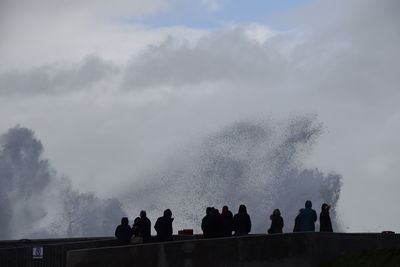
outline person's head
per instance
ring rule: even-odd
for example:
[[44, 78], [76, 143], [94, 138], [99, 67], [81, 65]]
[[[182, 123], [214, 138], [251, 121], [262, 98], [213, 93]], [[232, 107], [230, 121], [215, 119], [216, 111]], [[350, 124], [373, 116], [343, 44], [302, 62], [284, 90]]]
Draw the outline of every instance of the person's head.
[[273, 212], [273, 215], [278, 216], [282, 215], [281, 214], [279, 209], [275, 209]]
[[328, 204], [324, 203], [323, 203], [321, 207], [321, 210], [324, 211], [329, 211], [330, 207]]
[[166, 209], [164, 212], [164, 217], [171, 218], [172, 217], [172, 213], [170, 209]]
[[246, 206], [242, 204], [242, 205], [239, 206], [239, 213], [247, 213], [247, 209]]
[[206, 215], [211, 215], [213, 208], [211, 207], [207, 207], [206, 210]]
[[213, 215], [220, 215], [219, 210], [213, 207]]
[[223, 206], [222, 211], [222, 213], [225, 213], [229, 211], [228, 206]]
[[140, 213], [140, 217], [143, 218], [147, 217], [146, 216], [146, 211], [142, 210]]
[[308, 199], [305, 203], [305, 208], [311, 208], [312, 206], [312, 202], [309, 200]]
[[129, 223], [129, 221], [127, 217], [122, 217], [121, 222], [122, 225], [128, 225]]
[[138, 225], [140, 222], [140, 217], [136, 217], [134, 220], [134, 225]]

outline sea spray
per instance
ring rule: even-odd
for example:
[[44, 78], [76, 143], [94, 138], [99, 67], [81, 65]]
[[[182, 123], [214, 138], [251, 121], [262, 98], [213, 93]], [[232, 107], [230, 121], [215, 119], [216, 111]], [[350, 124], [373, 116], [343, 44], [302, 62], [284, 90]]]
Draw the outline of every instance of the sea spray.
[[47, 160], [42, 157], [43, 147], [32, 130], [18, 126], [11, 129], [0, 137], [0, 221], [2, 225], [0, 232], [0, 239], [113, 235], [115, 226], [119, 223], [121, 217], [128, 215], [132, 221], [141, 209], [147, 210], [150, 218], [154, 221], [167, 208], [171, 209], [174, 215], [174, 229], [192, 228], [199, 233], [201, 220], [205, 213], [206, 207], [211, 206], [221, 209], [223, 205], [228, 205], [234, 213], [240, 204], [246, 204], [253, 223], [252, 233], [264, 233], [269, 225], [269, 216], [274, 208], [279, 208], [285, 221], [284, 231], [292, 231], [294, 219], [298, 211], [308, 199], [314, 203], [314, 207], [318, 212], [321, 204], [325, 202], [331, 205], [331, 216], [335, 231], [341, 230], [336, 208], [341, 188], [341, 175], [333, 173], [326, 173], [317, 169], [308, 169], [303, 166], [303, 161], [311, 152], [314, 142], [322, 132], [322, 125], [312, 116], [299, 116], [285, 121], [244, 121], [232, 124], [208, 135], [184, 151], [172, 151], [170, 158], [163, 167], [155, 166], [148, 175], [143, 176], [141, 181], [133, 180], [131, 184], [126, 184], [127, 192], [119, 198], [101, 199], [94, 193], [81, 192], [72, 186], [68, 178], [58, 176]]
[[112, 235], [115, 226], [125, 214], [122, 209], [122, 204], [116, 199], [99, 199], [94, 193], [84, 193], [72, 188], [68, 179], [58, 177], [47, 160], [42, 158], [43, 148], [42, 144], [34, 135], [32, 130], [18, 126], [11, 129], [0, 137], [0, 239], [33, 238], [58, 237], [93, 236]]
[[180, 155], [176, 155], [162, 169], [152, 170], [156, 173], [145, 177], [146, 182], [138, 187], [133, 185], [127, 194], [125, 203], [133, 203], [131, 212], [136, 212], [138, 206], [147, 210], [155, 217], [165, 209], [170, 207], [176, 218], [174, 222], [175, 229], [194, 228], [196, 232], [201, 232], [200, 223], [207, 207], [212, 206], [221, 210], [223, 205], [228, 205], [233, 212], [237, 212], [238, 206], [242, 204], [247, 205], [253, 224], [252, 233], [264, 233], [270, 224], [269, 216], [275, 208], [279, 208], [285, 220], [285, 231], [292, 231], [295, 217], [299, 209], [304, 207], [305, 200], [311, 200], [314, 204], [314, 208], [319, 212], [321, 204], [325, 202], [331, 205], [331, 215], [335, 230], [341, 229], [336, 210], [341, 188], [341, 176], [334, 173], [327, 174], [317, 169], [306, 169], [303, 165], [304, 158], [309, 154], [315, 141], [322, 132], [322, 125], [316, 121], [313, 116], [303, 116], [280, 122], [264, 122], [244, 121], [235, 123], [208, 136], [196, 146]]

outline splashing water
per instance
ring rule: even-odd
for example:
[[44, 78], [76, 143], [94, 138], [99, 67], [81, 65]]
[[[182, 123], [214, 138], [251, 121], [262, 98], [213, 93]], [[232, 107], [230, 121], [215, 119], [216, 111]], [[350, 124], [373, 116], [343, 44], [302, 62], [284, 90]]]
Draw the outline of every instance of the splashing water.
[[61, 237], [90, 236], [109, 235], [113, 233], [116, 224], [125, 214], [122, 210], [122, 204], [116, 199], [103, 200], [90, 193], [81, 193], [71, 188], [69, 180], [65, 178], [58, 178], [55, 171], [51, 168], [48, 161], [42, 158], [43, 147], [40, 141], [35, 138], [33, 131], [17, 126], [0, 137], [0, 239]]
[[140, 189], [130, 190], [128, 201], [144, 207], [153, 214], [161, 214], [163, 209], [171, 208], [176, 218], [174, 222], [175, 229], [192, 228], [201, 233], [200, 222], [205, 213], [206, 207], [213, 206], [221, 210], [223, 205], [228, 205], [235, 214], [240, 204], [245, 204], [252, 219], [252, 233], [265, 232], [270, 223], [269, 216], [275, 208], [279, 208], [285, 221], [285, 231], [292, 231], [295, 217], [308, 199], [314, 203], [314, 207], [319, 213], [319, 207], [325, 202], [331, 204], [331, 218], [336, 231], [341, 229], [336, 210], [336, 205], [339, 198], [341, 186], [341, 176], [337, 174], [326, 174], [316, 169], [306, 169], [302, 167], [302, 159], [309, 152], [317, 137], [321, 134], [322, 126], [309, 117], [294, 118], [286, 123], [270, 123], [242, 122], [234, 124], [206, 138], [200, 145], [183, 155], [177, 156], [177, 161], [171, 160], [166, 168], [158, 170], [158, 175]]
[[[270, 223], [269, 216], [275, 208], [279, 208], [285, 221], [285, 231], [292, 231], [294, 218], [309, 198], [314, 204], [314, 208], [318, 211], [321, 204], [325, 202], [331, 205], [331, 217], [335, 231], [341, 230], [336, 210], [341, 188], [341, 176], [337, 174], [324, 174], [321, 170], [304, 168], [302, 163], [322, 130], [322, 126], [311, 117], [299, 117], [283, 122], [242, 122], [234, 124], [208, 136], [196, 145], [178, 153], [163, 167], [144, 177], [145, 182], [125, 186], [130, 189], [121, 200], [132, 218], [139, 209], [146, 209], [151, 220], [161, 215], [164, 209], [171, 208], [175, 216], [174, 229], [192, 228], [201, 233], [200, 223], [207, 206], [213, 206], [220, 209], [227, 204], [234, 213], [240, 204], [245, 204], [252, 219], [252, 233], [265, 232]], [[112, 235], [115, 227], [126, 213], [120, 200], [116, 199], [99, 199], [94, 193], [81, 193], [72, 188], [68, 179], [59, 178], [46, 159], [42, 159], [43, 146], [34, 136], [33, 131], [16, 126], [0, 137], [0, 222], [2, 226], [0, 230], [0, 239], [30, 237], [83, 236]], [[135, 212], [129, 209], [134, 204]]]

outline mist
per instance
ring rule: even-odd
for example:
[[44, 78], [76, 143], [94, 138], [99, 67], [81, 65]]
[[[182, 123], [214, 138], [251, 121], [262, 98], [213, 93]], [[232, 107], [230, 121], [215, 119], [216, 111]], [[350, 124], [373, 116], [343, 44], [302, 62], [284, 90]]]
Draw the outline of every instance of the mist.
[[322, 132], [322, 125], [312, 116], [294, 117], [284, 121], [246, 121], [238, 122], [221, 129], [172, 157], [164, 166], [151, 172], [142, 184], [137, 183], [138, 187], [132, 186], [125, 195], [126, 201], [145, 208], [154, 218], [166, 208], [171, 208], [176, 218], [173, 224], [179, 229], [192, 229], [201, 234], [200, 223], [206, 213], [206, 207], [215, 207], [221, 211], [223, 205], [228, 205], [235, 214], [240, 204], [245, 204], [252, 219], [252, 233], [265, 233], [270, 223], [268, 218], [274, 209], [279, 208], [285, 221], [285, 231], [292, 232], [294, 224], [294, 219], [299, 209], [304, 207], [305, 200], [312, 200], [317, 211], [322, 203], [330, 203], [332, 221], [336, 231], [343, 231], [343, 226], [335, 208], [340, 196], [342, 175], [334, 173], [326, 173], [317, 169], [308, 169], [304, 167], [303, 160], [311, 152], [315, 141]]
[[34, 135], [34, 131], [18, 126], [4, 133], [0, 138], [0, 150], [1, 204], [0, 219], [2, 224], [0, 239], [35, 238], [62, 237], [97, 236], [110, 235], [114, 230], [116, 222], [125, 214], [122, 209], [122, 204], [116, 199], [100, 199], [92, 193], [81, 193], [71, 187], [69, 180], [64, 177], [60, 178], [47, 160], [42, 158], [43, 148], [42, 144]]
[[[304, 169], [302, 159], [309, 151], [322, 130], [321, 125], [312, 117], [293, 118], [284, 122], [239, 122], [229, 126], [191, 146], [190, 150], [182, 151], [166, 162], [160, 169], [152, 171], [142, 178], [143, 183], [128, 183], [123, 186], [128, 190], [117, 198], [101, 199], [93, 193], [81, 192], [72, 188], [68, 178], [58, 176], [47, 160], [42, 158], [43, 146], [31, 130], [18, 126], [11, 129], [1, 136], [0, 170], [2, 195], [0, 217], [4, 226], [0, 235], [1, 239], [92, 236], [110, 236], [122, 216], [130, 216], [133, 220], [138, 207], [145, 209], [153, 220], [167, 208], [172, 210], [176, 219], [174, 224], [175, 230], [189, 228], [200, 234], [200, 223], [206, 207], [213, 206], [220, 208], [224, 205], [229, 205], [233, 210], [244, 202], [247, 206], [253, 221], [253, 233], [263, 233], [269, 223], [267, 218], [274, 208], [280, 208], [286, 221], [285, 230], [291, 231], [298, 209], [303, 208], [299, 204], [310, 199], [319, 207], [323, 202], [332, 205], [332, 220], [336, 231], [340, 231], [342, 226], [336, 212], [336, 205], [340, 196], [341, 184], [341, 176], [333, 173], [326, 174], [316, 169]], [[132, 209], [132, 202], [136, 210]]]

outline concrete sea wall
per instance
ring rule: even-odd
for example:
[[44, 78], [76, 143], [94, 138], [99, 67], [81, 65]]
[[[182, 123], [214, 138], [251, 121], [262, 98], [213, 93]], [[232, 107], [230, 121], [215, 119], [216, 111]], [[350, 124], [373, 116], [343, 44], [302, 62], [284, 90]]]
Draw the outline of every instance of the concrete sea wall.
[[67, 267], [103, 267], [162, 266], [183, 266], [187, 267], [208, 266], [306, 266], [315, 267], [343, 254], [354, 251], [390, 248], [400, 248], [400, 236], [395, 234], [355, 234], [333, 233], [291, 233], [287, 234], [265, 235], [253, 235], [242, 237], [221, 238], [202, 240], [194, 240], [115, 247], [109, 247], [94, 249], [73, 250], [67, 252]]

